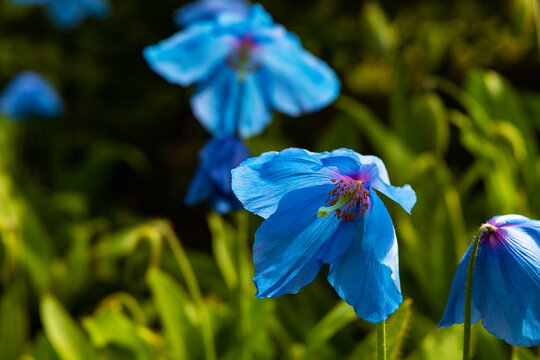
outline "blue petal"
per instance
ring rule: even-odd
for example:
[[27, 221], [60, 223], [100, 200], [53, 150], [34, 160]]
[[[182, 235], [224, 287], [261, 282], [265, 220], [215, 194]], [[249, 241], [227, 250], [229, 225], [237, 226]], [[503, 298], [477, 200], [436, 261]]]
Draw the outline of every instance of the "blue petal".
[[[371, 155], [361, 155], [352, 150], [343, 148], [332, 151], [331, 153], [326, 152], [321, 154], [325, 166], [337, 166], [342, 174], [349, 175], [359, 170], [360, 166], [374, 165], [377, 170], [375, 174], [377, 176], [385, 183], [390, 184], [389, 176], [383, 161], [378, 157]], [[357, 164], [356, 168], [351, 161], [352, 160]]]
[[209, 21], [213, 19], [222, 12], [230, 12], [245, 16], [248, 12], [250, 7], [248, 2], [241, 0], [199, 0], [181, 7], [175, 12], [174, 17], [175, 23], [179, 26], [185, 26], [191, 23], [203, 21]]
[[481, 242], [478, 253], [473, 286], [473, 301], [482, 314], [482, 323], [487, 330], [498, 337], [515, 346], [531, 346], [540, 344], [540, 221], [531, 221], [519, 226], [509, 226], [501, 228], [496, 231], [497, 236], [493, 236]]
[[359, 175], [359, 173], [363, 173], [361, 177], [363, 181], [370, 183], [373, 188], [385, 195], [402, 206], [404, 210], [410, 213], [416, 202], [416, 194], [408, 184], [402, 187], [395, 187], [390, 184], [388, 174], [383, 162], [378, 157], [361, 155], [349, 149], [339, 149], [329, 153], [321, 153], [322, 161], [325, 166], [336, 166], [343, 175]]
[[379, 197], [370, 188], [370, 208], [357, 227], [354, 237], [349, 247], [342, 257], [330, 266], [328, 279], [339, 295], [349, 304], [353, 306], [357, 315], [368, 321], [376, 323], [384, 320], [397, 309], [402, 301], [399, 278], [397, 244], [395, 233], [389, 214]]
[[333, 168], [323, 168], [318, 154], [314, 154], [302, 149], [291, 148], [280, 152], [267, 152], [255, 158], [248, 159], [237, 168], [232, 171], [232, 185], [233, 191], [246, 209], [264, 218], [268, 217], [275, 212], [282, 197], [292, 190], [324, 184], [331, 184], [330, 180], [338, 175]]
[[507, 226], [508, 225], [523, 224], [529, 222], [536, 223], [537, 221], [531, 219], [521, 215], [513, 214], [509, 214], [511, 215], [503, 215], [495, 216], [487, 222], [497, 227]]
[[260, 53], [260, 58], [263, 65], [258, 71], [258, 75], [264, 83], [267, 95], [274, 108], [291, 116], [297, 116], [303, 113], [308, 113], [316, 111], [328, 105], [339, 95], [340, 87], [339, 80], [331, 68], [324, 62], [303, 49], [293, 35], [284, 32], [282, 38], [276, 39], [272, 43], [264, 44]]
[[[446, 327], [456, 324], [462, 324], [464, 321], [464, 303], [466, 283], [467, 271], [472, 245], [470, 245], [460, 262], [454, 277], [445, 310], [442, 318], [438, 326], [439, 328]], [[471, 322], [475, 323], [480, 320], [481, 314], [472, 302], [471, 307]], [[475, 276], [474, 283], [477, 284], [477, 276]]]
[[84, 18], [88, 16], [103, 17], [107, 15], [109, 10], [108, 3], [102, 0], [55, 0], [48, 3], [47, 10], [54, 22], [60, 27], [71, 28], [77, 26]]
[[232, 48], [230, 42], [225, 34], [215, 32], [213, 27], [209, 23], [204, 23], [199, 25], [194, 25], [160, 42], [156, 45], [145, 47], [143, 54], [150, 67], [169, 82], [185, 86], [189, 85], [197, 81], [204, 80], [213, 70], [218, 65], [223, 62]]
[[413, 189], [409, 185], [405, 185], [402, 187], [398, 187], [392, 186], [384, 182], [377, 178], [371, 182], [372, 187], [378, 191], [382, 193], [394, 201], [401, 205], [402, 208], [410, 214], [412, 209], [416, 202], [416, 195]]
[[253, 253], [253, 259], [256, 273], [254, 279], [257, 289], [256, 296], [261, 298], [279, 296], [286, 293], [296, 293], [305, 285], [314, 279], [322, 264], [320, 257], [321, 250], [336, 231], [342, 221], [333, 216], [318, 218], [317, 211], [324, 203], [328, 191], [333, 188], [332, 184], [301, 189], [289, 192], [283, 196], [275, 213], [265, 220], [256, 232]]
[[226, 213], [233, 209], [240, 209], [242, 206], [232, 191], [231, 186], [231, 169], [235, 167], [249, 156], [249, 151], [245, 145], [240, 139], [233, 137], [225, 138], [214, 138], [206, 144], [199, 154], [200, 164], [188, 190], [185, 200], [186, 205], [192, 205], [205, 200], [210, 200], [214, 210], [220, 213]]
[[22, 119], [33, 116], [49, 118], [59, 116], [63, 111], [63, 102], [56, 90], [50, 82], [39, 74], [31, 71], [25, 71], [16, 76], [5, 88], [0, 97], [0, 112], [9, 117], [16, 119]]
[[192, 110], [197, 118], [209, 132], [216, 136], [225, 136], [232, 135], [238, 132], [240, 136], [246, 138], [260, 133], [268, 124], [271, 118], [271, 111], [264, 97], [256, 77], [249, 75], [242, 81], [238, 79], [238, 75], [225, 64], [221, 64], [207, 80], [197, 86], [195, 93], [191, 99]]

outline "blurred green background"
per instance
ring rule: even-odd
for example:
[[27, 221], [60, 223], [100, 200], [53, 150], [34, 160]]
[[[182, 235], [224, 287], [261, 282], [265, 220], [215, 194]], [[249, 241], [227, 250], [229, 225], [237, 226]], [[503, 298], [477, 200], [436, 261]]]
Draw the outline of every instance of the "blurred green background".
[[[70, 32], [56, 29], [39, 7], [16, 8], [0, 0], [0, 88], [21, 70], [32, 69], [53, 80], [65, 100], [67, 113], [57, 121], [32, 120], [16, 124], [0, 119], [0, 359], [370, 359], [375, 357], [374, 326], [356, 317], [352, 309], [340, 300], [322, 274], [298, 294], [265, 300], [255, 299], [250, 247], [260, 219], [243, 211], [222, 217], [209, 212], [206, 203], [189, 209], [182, 200], [197, 164], [197, 151], [210, 138], [190, 112], [189, 99], [192, 90], [171, 85], [147, 68], [141, 49], [175, 33], [172, 14], [182, 1], [112, 1], [113, 12], [106, 20], [88, 20]], [[278, 113], [263, 134], [247, 141], [253, 154], [295, 146], [317, 151], [346, 147], [384, 159], [394, 185], [411, 184], [419, 198], [411, 216], [387, 200], [398, 236], [404, 303], [388, 322], [389, 359], [458, 359], [461, 355], [461, 326], [436, 331], [457, 265], [479, 224], [497, 214], [518, 213], [534, 218], [540, 217], [540, 157], [538, 153], [540, 121], [539, 3], [535, 0], [475, 1], [391, 1], [279, 0], [261, 2], [277, 21], [299, 35], [306, 48], [333, 66], [342, 81], [342, 96], [324, 111], [292, 119]], [[515, 350], [477, 325], [473, 327], [475, 359], [538, 359], [538, 348]]]

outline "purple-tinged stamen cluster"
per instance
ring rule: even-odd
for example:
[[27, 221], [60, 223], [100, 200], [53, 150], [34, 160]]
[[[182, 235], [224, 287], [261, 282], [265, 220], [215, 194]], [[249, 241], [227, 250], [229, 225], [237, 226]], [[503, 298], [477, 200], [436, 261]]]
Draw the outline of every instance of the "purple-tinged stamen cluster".
[[352, 221], [356, 220], [357, 216], [362, 217], [369, 207], [369, 191], [364, 185], [362, 181], [350, 179], [332, 179], [331, 182], [335, 184], [334, 188], [330, 190], [325, 203], [331, 205], [325, 210], [334, 210], [334, 216], [345, 221]]
[[253, 53], [257, 46], [254, 39], [251, 35], [244, 35], [243, 37], [234, 42], [234, 49], [231, 53], [227, 58], [227, 63], [230, 68], [238, 72], [240, 78], [244, 78], [248, 73], [253, 72], [260, 67], [260, 63], [257, 62], [253, 55]]

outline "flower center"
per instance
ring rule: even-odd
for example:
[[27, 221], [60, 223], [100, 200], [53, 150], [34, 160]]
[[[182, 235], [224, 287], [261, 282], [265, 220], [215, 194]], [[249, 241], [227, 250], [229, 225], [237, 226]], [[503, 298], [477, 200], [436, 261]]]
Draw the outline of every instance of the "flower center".
[[244, 80], [248, 73], [255, 71], [260, 67], [260, 64], [255, 57], [253, 53], [257, 46], [254, 39], [251, 35], [247, 34], [235, 42], [234, 49], [227, 58], [227, 62], [230, 68], [236, 71], [240, 80]]
[[361, 218], [369, 207], [369, 190], [365, 187], [363, 182], [358, 180], [348, 179], [347, 180], [341, 179], [339, 180], [334, 179], [330, 180], [335, 184], [334, 188], [329, 191], [328, 197], [325, 202], [328, 206], [318, 208], [318, 217], [326, 217], [329, 213], [333, 211], [336, 217], [345, 221], [354, 221], [358, 215]]

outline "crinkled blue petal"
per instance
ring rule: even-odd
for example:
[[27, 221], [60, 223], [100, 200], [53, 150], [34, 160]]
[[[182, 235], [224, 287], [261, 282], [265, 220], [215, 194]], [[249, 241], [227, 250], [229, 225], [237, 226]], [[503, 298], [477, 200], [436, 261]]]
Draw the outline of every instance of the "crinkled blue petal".
[[150, 67], [157, 73], [170, 82], [184, 86], [206, 79], [220, 63], [224, 63], [226, 57], [232, 49], [230, 39], [228, 40], [226, 34], [215, 32], [213, 27], [208, 23], [204, 23], [199, 25], [194, 25], [154, 45], [145, 48], [143, 54]]
[[215, 17], [224, 12], [229, 12], [245, 16], [249, 12], [250, 6], [248, 2], [241, 0], [201, 0], [193, 2], [182, 7], [175, 11], [174, 16], [175, 23], [179, 26], [185, 26], [191, 23], [213, 20]]
[[370, 206], [368, 211], [358, 223], [354, 236], [346, 252], [335, 262], [330, 265], [328, 279], [339, 295], [349, 304], [353, 306], [358, 316], [370, 322], [377, 323], [384, 320], [397, 309], [402, 301], [400, 286], [398, 264], [398, 250], [396, 236], [390, 216], [383, 203], [370, 187]]
[[265, 220], [255, 234], [255, 242], [253, 250], [253, 259], [255, 267], [255, 275], [254, 279], [257, 289], [256, 297], [273, 297], [288, 293], [296, 293], [305, 285], [313, 281], [322, 264], [320, 257], [322, 251], [327, 241], [338, 228], [342, 221], [333, 216], [318, 218], [317, 213], [329, 191], [334, 185], [329, 184], [295, 190], [288, 193], [283, 196], [275, 213]]
[[[349, 175], [353, 174], [359, 170], [360, 166], [375, 165], [377, 169], [376, 175], [385, 183], [390, 184], [389, 177], [385, 165], [381, 159], [372, 155], [361, 155], [352, 150], [344, 148], [338, 149], [331, 152], [325, 152], [320, 154], [320, 155], [325, 166], [335, 166], [339, 168], [341, 173], [345, 175]], [[353, 160], [357, 165], [356, 166], [349, 160]], [[370, 182], [374, 179], [368, 179]]]
[[402, 187], [396, 187], [391, 185], [389, 180], [387, 171], [382, 160], [374, 156], [365, 156], [348, 149], [339, 149], [329, 153], [323, 153], [320, 155], [325, 166], [336, 166], [342, 174], [352, 176], [362, 173], [360, 177], [365, 182], [369, 182], [373, 188], [385, 195], [402, 206], [404, 210], [410, 213], [416, 202], [416, 194], [408, 184]]
[[9, 117], [16, 120], [34, 116], [48, 118], [59, 116], [63, 111], [63, 103], [61, 98], [51, 83], [39, 74], [31, 71], [25, 71], [16, 76], [5, 88], [0, 96], [0, 112]]
[[496, 231], [497, 235], [482, 241], [478, 251], [473, 284], [473, 301], [482, 314], [482, 324], [487, 330], [510, 344], [517, 346], [531, 346], [540, 344], [540, 221], [529, 221], [522, 225], [504, 226]]
[[269, 124], [271, 117], [271, 110], [264, 96], [256, 77], [249, 75], [242, 81], [238, 80], [238, 75], [225, 64], [221, 64], [206, 81], [198, 85], [191, 100], [192, 109], [194, 114], [207, 130], [215, 136], [224, 136], [233, 135], [236, 131], [244, 139], [258, 134]]
[[[464, 321], [464, 303], [466, 284], [467, 271], [472, 245], [470, 245], [460, 262], [454, 277], [444, 313], [442, 318], [438, 326], [439, 328], [446, 327], [456, 324], [462, 324]], [[471, 305], [471, 322], [475, 323], [481, 319], [481, 315], [473, 301]], [[473, 281], [475, 285], [479, 281], [476, 274]]]
[[[262, 154], [258, 157], [248, 159], [232, 171], [232, 185], [233, 191], [246, 209], [266, 219], [276, 211], [278, 204], [283, 196], [293, 190], [324, 184], [331, 184], [330, 180], [337, 177], [335, 168], [322, 167], [320, 159], [312, 153], [303, 149], [291, 148], [278, 153], [273, 151]], [[326, 193], [323, 200], [327, 197]]]
[[274, 42], [263, 45], [260, 55], [262, 66], [256, 74], [266, 84], [265, 89], [267, 96], [273, 107], [282, 112], [291, 116], [295, 116], [316, 111], [330, 104], [339, 95], [340, 83], [334, 71], [324, 62], [303, 49], [298, 43], [295, 36], [285, 32], [281, 39], [275, 39]]

